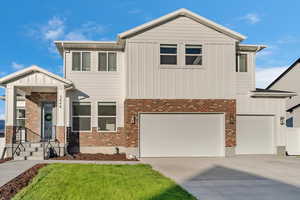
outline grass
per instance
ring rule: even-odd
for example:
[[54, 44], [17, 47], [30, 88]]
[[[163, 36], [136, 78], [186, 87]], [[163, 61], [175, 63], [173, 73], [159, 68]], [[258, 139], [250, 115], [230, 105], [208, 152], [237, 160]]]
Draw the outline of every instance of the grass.
[[152, 170], [151, 165], [144, 165], [140, 164], [136, 165], [106, 165], [84, 164], [51, 164], [39, 170], [38, 174], [33, 180], [31, 184], [19, 192], [14, 198], [14, 200], [27, 199], [33, 200], [68, 199], [77, 200], [86, 199], [109, 200], [195, 200], [195, 198], [171, 180], [163, 176], [156, 171]]

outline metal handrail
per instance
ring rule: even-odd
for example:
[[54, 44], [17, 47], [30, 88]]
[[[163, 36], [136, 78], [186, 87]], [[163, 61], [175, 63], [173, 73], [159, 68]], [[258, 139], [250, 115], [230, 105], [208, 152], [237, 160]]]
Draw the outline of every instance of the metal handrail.
[[[22, 126], [20, 126], [16, 127], [15, 131], [13, 131], [12, 140], [12, 155], [13, 159], [14, 157], [17, 152], [18, 149], [20, 153], [22, 151], [21, 146], [23, 149], [24, 152], [26, 148], [25, 147], [22, 142], [23, 141], [22, 138], [22, 129], [24, 130], [24, 134], [25, 140], [24, 139], [25, 143], [27, 139], [27, 132], [26, 128]], [[18, 144], [17, 141], [17, 137], [19, 133], [19, 139], [20, 137]], [[14, 150], [14, 145], [16, 142], [17, 146]]]

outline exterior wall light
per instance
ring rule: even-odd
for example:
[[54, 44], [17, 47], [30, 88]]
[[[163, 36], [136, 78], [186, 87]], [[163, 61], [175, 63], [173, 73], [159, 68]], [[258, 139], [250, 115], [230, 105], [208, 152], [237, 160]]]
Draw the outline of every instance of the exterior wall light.
[[284, 125], [285, 123], [285, 117], [282, 117], [281, 115], [280, 120], [280, 125]]

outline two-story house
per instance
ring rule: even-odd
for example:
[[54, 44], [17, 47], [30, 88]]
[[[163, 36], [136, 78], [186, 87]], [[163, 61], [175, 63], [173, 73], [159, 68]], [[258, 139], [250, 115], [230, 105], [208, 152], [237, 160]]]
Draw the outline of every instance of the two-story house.
[[[56, 46], [63, 59], [64, 67], [64, 76], [60, 77], [36, 66], [29, 67], [0, 79], [0, 84], [6, 88], [6, 149], [15, 148], [14, 143], [19, 139], [16, 110], [16, 95], [24, 96], [26, 118], [23, 133], [26, 143], [52, 141], [62, 154], [67, 150], [71, 152], [96, 153], [114, 153], [118, 150], [137, 157], [179, 157], [202, 156], [229, 156], [239, 154], [285, 154], [284, 122], [285, 118], [285, 98], [294, 96], [294, 93], [282, 91], [255, 89], [255, 57], [257, 52], [262, 50], [266, 46], [241, 44], [246, 37], [240, 34], [185, 9], [181, 9], [120, 34], [116, 41], [55, 41]], [[7, 150], [8, 154], [15, 150]]]

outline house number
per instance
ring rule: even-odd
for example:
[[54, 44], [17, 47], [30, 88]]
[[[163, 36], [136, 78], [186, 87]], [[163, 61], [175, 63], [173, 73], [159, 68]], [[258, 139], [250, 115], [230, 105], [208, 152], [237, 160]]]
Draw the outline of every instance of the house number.
[[59, 96], [59, 108], [63, 107], [62, 106], [62, 98], [63, 97]]

